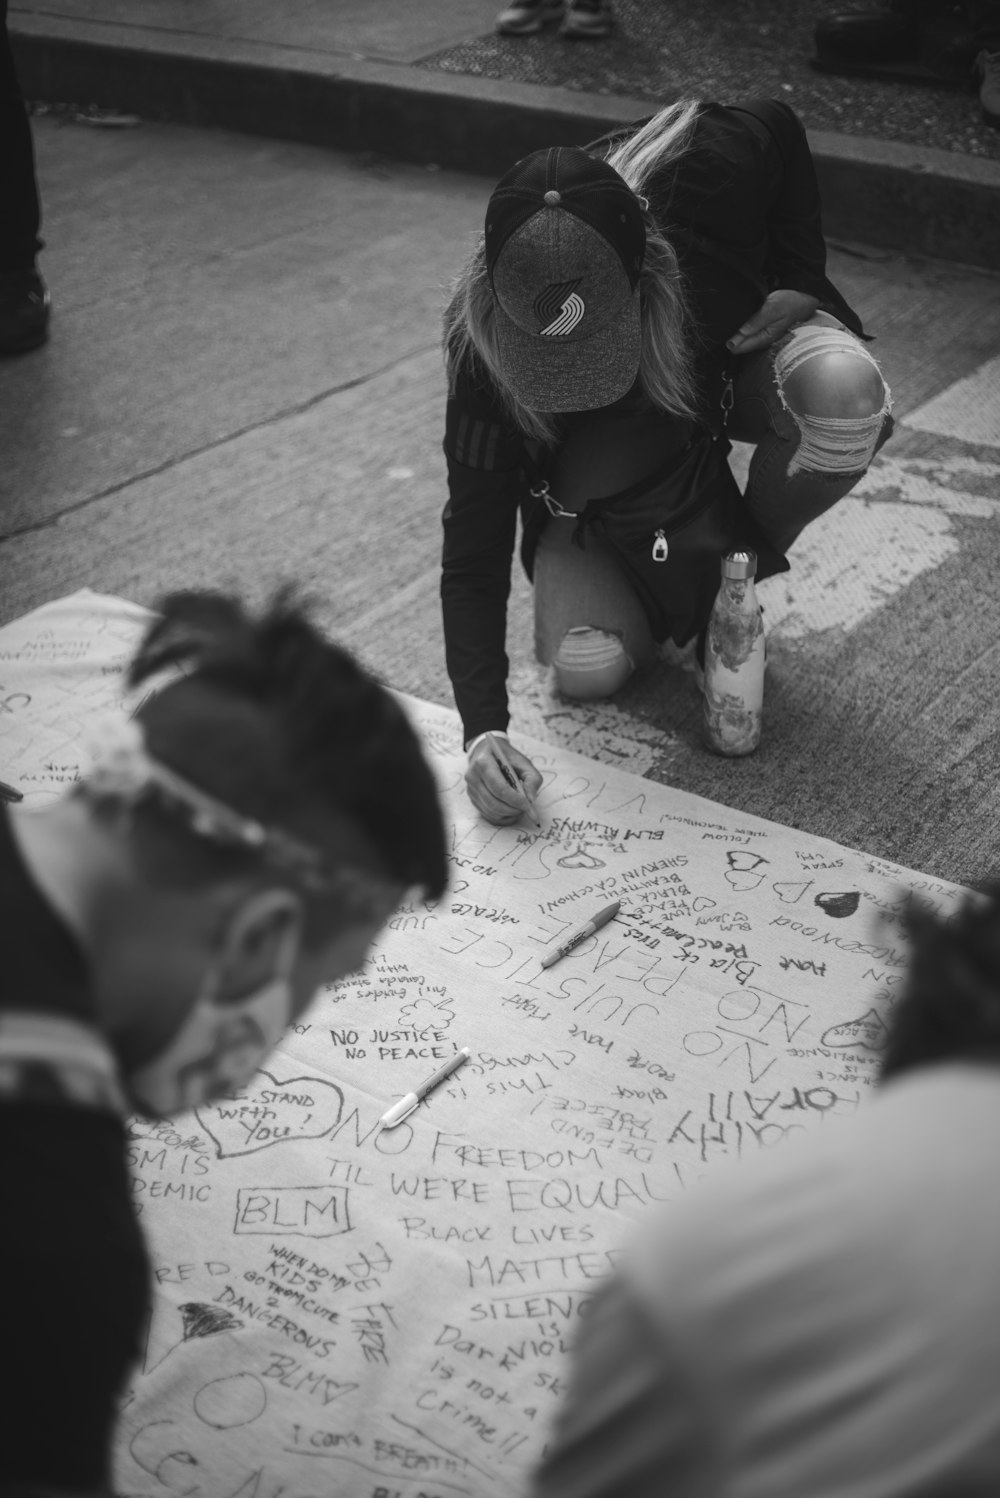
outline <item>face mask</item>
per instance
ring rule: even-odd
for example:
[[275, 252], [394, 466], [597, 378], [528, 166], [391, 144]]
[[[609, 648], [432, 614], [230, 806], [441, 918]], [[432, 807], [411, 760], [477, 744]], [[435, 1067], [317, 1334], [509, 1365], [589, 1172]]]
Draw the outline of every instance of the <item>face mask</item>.
[[166, 1117], [190, 1110], [243, 1086], [281, 1038], [292, 1018], [292, 997], [290, 975], [296, 947], [290, 942], [281, 973], [242, 1000], [219, 1005], [213, 997], [218, 982], [210, 980], [174, 1038], [158, 1056], [123, 1078], [130, 1101], [145, 1116]]

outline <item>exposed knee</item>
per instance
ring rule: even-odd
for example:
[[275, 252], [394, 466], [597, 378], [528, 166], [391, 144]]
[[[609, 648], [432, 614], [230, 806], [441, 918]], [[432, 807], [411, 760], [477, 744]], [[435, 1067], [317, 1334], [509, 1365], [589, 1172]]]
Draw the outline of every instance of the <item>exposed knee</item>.
[[628, 680], [634, 665], [618, 636], [590, 626], [578, 626], [567, 631], [556, 652], [553, 661], [558, 688], [564, 695], [579, 700], [594, 700], [610, 696]]
[[786, 375], [783, 385], [784, 398], [792, 414], [805, 418], [814, 417], [839, 419], [870, 418], [882, 413], [886, 405], [887, 391], [880, 371], [868, 357], [850, 350], [835, 349], [814, 354]]
[[800, 443], [789, 467], [789, 474], [806, 471], [835, 476], [864, 473], [888, 431], [890, 395], [876, 363], [850, 335], [842, 331], [830, 347], [830, 332], [826, 330], [826, 346], [807, 345], [802, 341], [779, 350], [774, 367], [781, 401], [799, 429]]

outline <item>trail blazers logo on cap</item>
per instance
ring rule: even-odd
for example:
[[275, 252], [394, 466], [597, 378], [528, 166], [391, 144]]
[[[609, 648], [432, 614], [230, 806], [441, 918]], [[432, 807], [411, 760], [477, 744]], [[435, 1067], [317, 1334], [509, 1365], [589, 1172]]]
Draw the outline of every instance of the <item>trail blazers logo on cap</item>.
[[542, 291], [533, 304], [535, 313], [543, 325], [540, 330], [541, 336], [566, 336], [578, 325], [586, 310], [586, 303], [577, 293], [576, 289], [581, 283], [582, 277], [571, 281], [550, 284]]

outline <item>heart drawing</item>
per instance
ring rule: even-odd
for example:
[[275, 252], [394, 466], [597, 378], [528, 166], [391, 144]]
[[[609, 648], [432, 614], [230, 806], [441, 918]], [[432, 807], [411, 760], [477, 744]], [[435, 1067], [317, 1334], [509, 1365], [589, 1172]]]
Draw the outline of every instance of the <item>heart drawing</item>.
[[791, 881], [775, 882], [774, 889], [783, 903], [789, 904], [796, 903], [812, 886], [813, 880], [805, 881]]
[[860, 895], [858, 891], [849, 891], [845, 892], [822, 892], [814, 897], [814, 903], [828, 915], [835, 918], [845, 918], [851, 915], [857, 910], [860, 900]]
[[884, 1049], [888, 1038], [888, 1027], [875, 1009], [869, 1009], [866, 1013], [854, 1020], [829, 1028], [822, 1036], [821, 1045], [830, 1048], [858, 1047], [876, 1052]]
[[731, 869], [743, 871], [750, 871], [769, 861], [761, 855], [745, 850], [729, 850], [726, 855], [728, 863]]
[[586, 845], [581, 844], [576, 848], [557, 860], [559, 866], [564, 868], [575, 869], [587, 868], [594, 869], [606, 867], [605, 862], [587, 851]]
[[314, 1077], [300, 1076], [282, 1080], [265, 1071], [259, 1071], [242, 1091], [195, 1110], [201, 1126], [213, 1141], [219, 1158], [251, 1154], [274, 1144], [324, 1136], [340, 1121], [344, 1104], [343, 1092], [334, 1083]]

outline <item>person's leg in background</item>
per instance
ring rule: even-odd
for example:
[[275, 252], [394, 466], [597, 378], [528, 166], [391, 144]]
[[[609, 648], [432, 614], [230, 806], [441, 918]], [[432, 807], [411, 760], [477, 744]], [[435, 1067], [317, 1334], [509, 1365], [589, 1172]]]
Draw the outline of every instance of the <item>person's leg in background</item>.
[[500, 35], [523, 36], [538, 34], [550, 23], [560, 22], [559, 35], [565, 39], [600, 39], [610, 35], [614, 27], [614, 19], [610, 0], [512, 0], [496, 17], [495, 29]]
[[635, 668], [655, 659], [656, 647], [643, 609], [621, 570], [595, 537], [588, 534], [583, 551], [572, 542], [575, 519], [553, 517], [540, 537], [534, 560], [535, 639], [537, 660], [554, 668], [556, 683], [562, 695], [581, 701], [608, 697], [626, 683]]
[[656, 412], [625, 407], [594, 411], [584, 420], [573, 421], [547, 464], [547, 482], [551, 484], [549, 507], [571, 513], [552, 513], [539, 539], [533, 566], [536, 654], [539, 661], [554, 667], [557, 687], [566, 696], [582, 700], [606, 697], [619, 690], [635, 669], [653, 662], [658, 654], [645, 611], [614, 555], [591, 529], [584, 530], [582, 547], [573, 540], [579, 513], [593, 497], [614, 495], [659, 471], [682, 449], [688, 431], [684, 424], [664, 422]]
[[989, 125], [1000, 128], [1000, 0], [968, 0], [967, 8], [977, 50], [976, 66], [980, 79], [979, 95], [985, 121]]
[[36, 257], [43, 244], [39, 236], [40, 212], [32, 138], [26, 107], [18, 84], [7, 29], [7, 0], [0, 0], [0, 354], [19, 354], [42, 344], [47, 338], [50, 306], [48, 292], [37, 268]]
[[562, 20], [565, 9], [564, 0], [512, 0], [496, 17], [495, 29], [500, 35], [523, 36], [538, 34], [548, 25]]
[[863, 343], [828, 314], [817, 313], [810, 321], [791, 330], [776, 346], [739, 359], [734, 378], [734, 402], [728, 430], [732, 439], [756, 444], [745, 493], [747, 507], [774, 544], [786, 551], [808, 523], [833, 506], [856, 486], [892, 429], [889, 393], [877, 365]]

